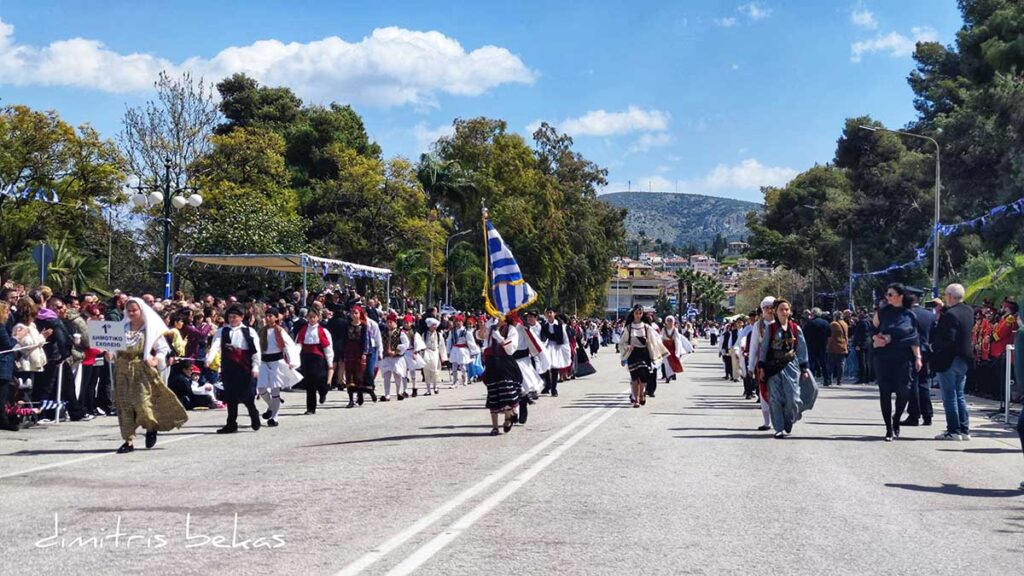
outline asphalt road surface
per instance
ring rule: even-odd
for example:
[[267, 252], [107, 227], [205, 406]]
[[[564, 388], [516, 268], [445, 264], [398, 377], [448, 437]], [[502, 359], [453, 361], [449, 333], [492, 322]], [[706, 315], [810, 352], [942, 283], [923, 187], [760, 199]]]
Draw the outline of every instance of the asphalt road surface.
[[900, 441], [885, 444], [875, 388], [854, 385], [822, 390], [818, 403], [783, 441], [754, 430], [762, 420], [755, 403], [741, 399], [741, 384], [724, 381], [719, 360], [706, 344], [686, 360], [686, 373], [638, 410], [626, 403], [627, 376], [609, 347], [595, 357], [598, 374], [562, 385], [559, 398], [544, 397], [532, 408], [528, 424], [492, 438], [481, 385], [442, 391], [440, 395], [346, 410], [342, 396], [334, 392], [316, 416], [304, 416], [304, 394], [287, 394], [280, 426], [219, 437], [224, 411], [195, 412], [183, 429], [162, 435], [156, 448], [115, 456], [120, 440], [113, 417], [0, 434], [0, 574], [15, 575], [425, 574], [434, 575], [608, 574], [1020, 574], [1024, 568], [1024, 468], [1015, 434], [975, 413], [973, 442], [933, 442], [943, 420], [939, 402], [934, 427], [906, 428]]

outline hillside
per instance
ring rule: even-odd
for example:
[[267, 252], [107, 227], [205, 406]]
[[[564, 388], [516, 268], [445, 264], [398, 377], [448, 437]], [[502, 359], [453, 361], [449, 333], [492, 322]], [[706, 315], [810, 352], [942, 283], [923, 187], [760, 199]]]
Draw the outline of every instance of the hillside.
[[628, 235], [635, 236], [642, 230], [648, 238], [681, 245], [692, 243], [700, 248], [706, 242], [709, 246], [716, 234], [720, 233], [728, 240], [738, 240], [747, 237], [749, 233], [746, 227], [746, 216], [749, 211], [762, 209], [760, 204], [733, 199], [690, 194], [639, 192], [619, 192], [600, 195], [600, 199], [614, 206], [628, 209], [626, 223]]

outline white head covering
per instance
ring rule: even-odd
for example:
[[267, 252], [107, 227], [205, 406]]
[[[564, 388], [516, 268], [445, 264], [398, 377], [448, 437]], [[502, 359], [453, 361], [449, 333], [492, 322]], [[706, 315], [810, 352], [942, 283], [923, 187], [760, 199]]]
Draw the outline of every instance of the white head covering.
[[776, 299], [772, 296], [767, 296], [761, 301], [760, 306], [762, 308], [770, 307], [774, 305]]
[[167, 330], [167, 326], [158, 314], [140, 298], [134, 297], [128, 300], [129, 303], [133, 302], [137, 304], [142, 312], [144, 322], [145, 340], [143, 354], [143, 358], [147, 360], [152, 356], [152, 349], [157, 340], [162, 337]]
[[428, 328], [433, 328], [437, 327], [440, 323], [440, 321], [435, 318], [431, 317], [425, 318], [425, 322]]
[[671, 315], [665, 317], [664, 321], [666, 324], [670, 321], [673, 323], [675, 323], [675, 317]]

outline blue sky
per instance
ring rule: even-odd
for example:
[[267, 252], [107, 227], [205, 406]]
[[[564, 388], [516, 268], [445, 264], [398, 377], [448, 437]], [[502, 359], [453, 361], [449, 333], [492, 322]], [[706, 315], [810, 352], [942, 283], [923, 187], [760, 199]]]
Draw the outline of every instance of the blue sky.
[[910, 55], [916, 38], [952, 43], [962, 22], [954, 0], [815, 1], [809, 0], [630, 2], [357, 2], [294, 0], [287, 2], [234, 1], [100, 2], [0, 0], [0, 99], [56, 111], [73, 124], [88, 122], [111, 138], [117, 133], [125, 107], [144, 103], [156, 71], [190, 69], [214, 82], [227, 73], [244, 70], [269, 85], [289, 85], [308, 103], [352, 102], [387, 155], [415, 157], [457, 117], [489, 116], [506, 120], [512, 130], [524, 134], [542, 119], [573, 135], [579, 151], [610, 170], [608, 190], [682, 191], [760, 201], [759, 185], [781, 183], [814, 164], [830, 161], [844, 118], [867, 113], [895, 128], [913, 119], [912, 94], [904, 80], [914, 66]]

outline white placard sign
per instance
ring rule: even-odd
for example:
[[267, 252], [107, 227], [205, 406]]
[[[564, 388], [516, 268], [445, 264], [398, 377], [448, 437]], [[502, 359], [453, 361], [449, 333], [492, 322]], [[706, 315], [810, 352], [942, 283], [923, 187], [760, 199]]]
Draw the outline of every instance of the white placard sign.
[[127, 346], [125, 323], [118, 321], [108, 321], [90, 320], [87, 322], [88, 328], [88, 332], [91, 346], [108, 352], [115, 352], [125, 350]]

